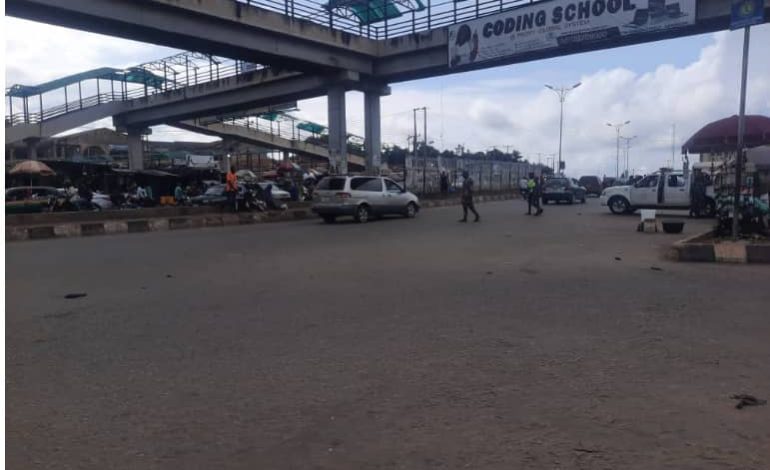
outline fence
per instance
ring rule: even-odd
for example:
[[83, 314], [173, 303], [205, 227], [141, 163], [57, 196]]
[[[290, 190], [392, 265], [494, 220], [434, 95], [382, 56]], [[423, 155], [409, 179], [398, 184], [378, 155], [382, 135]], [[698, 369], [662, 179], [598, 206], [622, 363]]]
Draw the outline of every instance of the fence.
[[541, 166], [524, 162], [518, 162], [461, 158], [420, 158], [406, 157], [404, 182], [410, 191], [421, 194], [428, 194], [439, 193], [441, 189], [440, 185], [442, 172], [447, 174], [449, 190], [454, 191], [459, 190], [462, 184], [462, 171], [468, 171], [469, 175], [474, 181], [475, 191], [499, 191], [517, 189], [520, 178], [525, 178], [531, 171], [540, 176]]

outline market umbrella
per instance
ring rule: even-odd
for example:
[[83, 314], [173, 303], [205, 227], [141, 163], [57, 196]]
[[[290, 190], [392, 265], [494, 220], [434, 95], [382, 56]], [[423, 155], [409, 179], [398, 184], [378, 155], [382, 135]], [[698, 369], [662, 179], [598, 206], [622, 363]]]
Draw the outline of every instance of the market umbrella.
[[39, 161], [33, 160], [26, 160], [17, 164], [10, 170], [9, 174], [14, 175], [46, 176], [52, 176], [56, 175], [55, 171], [53, 170], [47, 165]]
[[[682, 152], [693, 153], [715, 153], [735, 150], [737, 146], [738, 115], [733, 116], [709, 123], [698, 131], [686, 141], [682, 148]], [[745, 120], [745, 125], [744, 143], [747, 148], [770, 144], [770, 117], [759, 115], [746, 115]]]
[[304, 171], [301, 166], [293, 162], [288, 162], [284, 161], [286, 162], [282, 162], [278, 165], [278, 169], [284, 171], [293, 171], [304, 172]]
[[253, 172], [249, 170], [243, 169], [242, 170], [238, 170], [236, 173], [237, 178], [240, 180], [248, 181], [257, 180], [257, 175]]

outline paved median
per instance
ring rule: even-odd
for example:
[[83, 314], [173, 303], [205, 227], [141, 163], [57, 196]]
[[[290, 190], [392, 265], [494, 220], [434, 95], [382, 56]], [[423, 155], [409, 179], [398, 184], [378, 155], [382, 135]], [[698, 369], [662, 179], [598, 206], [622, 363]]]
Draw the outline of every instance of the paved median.
[[[205, 208], [167, 208], [97, 213], [45, 214], [28, 215], [12, 219], [6, 218], [6, 242], [55, 238], [63, 238], [175, 230], [303, 220], [315, 217], [309, 204], [299, 204], [284, 211], [229, 213], [220, 212]], [[422, 209], [461, 204], [458, 197], [438, 199], [428, 199], [421, 201]], [[518, 198], [518, 193], [481, 194], [474, 199], [478, 203]]]

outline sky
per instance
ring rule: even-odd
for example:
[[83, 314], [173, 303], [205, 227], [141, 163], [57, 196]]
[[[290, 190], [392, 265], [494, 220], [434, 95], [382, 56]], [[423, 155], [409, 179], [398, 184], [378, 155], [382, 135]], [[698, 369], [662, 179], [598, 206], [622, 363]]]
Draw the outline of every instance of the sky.
[[[581, 81], [581, 86], [568, 94], [564, 113], [563, 156], [569, 176], [616, 174], [616, 131], [606, 124], [632, 121], [621, 130], [623, 135], [630, 138], [629, 169], [643, 174], [671, 163], [673, 140], [675, 165], [681, 165], [679, 147], [691, 135], [708, 122], [738, 113], [742, 31], [702, 35], [601, 51], [391, 85], [392, 95], [382, 98], [382, 143], [405, 146], [413, 127], [413, 107], [428, 107], [428, 138], [438, 149], [453, 149], [460, 145], [472, 151], [518, 149], [528, 160], [545, 162], [558, 151], [559, 119], [559, 97], [543, 85], [568, 86]], [[6, 87], [15, 84], [33, 85], [66, 75], [104, 66], [121, 68], [168, 56], [177, 50], [5, 17], [6, 51]], [[770, 44], [770, 24], [752, 28], [747, 113], [770, 115], [770, 58], [765, 45]], [[363, 136], [363, 94], [356, 92], [347, 93], [347, 131]], [[300, 101], [298, 117], [326, 124], [326, 99]], [[161, 125], [153, 129], [153, 140], [189, 140], [208, 141], [212, 139]], [[89, 128], [112, 126], [109, 119], [85, 126]], [[422, 134], [422, 120], [417, 123]]]

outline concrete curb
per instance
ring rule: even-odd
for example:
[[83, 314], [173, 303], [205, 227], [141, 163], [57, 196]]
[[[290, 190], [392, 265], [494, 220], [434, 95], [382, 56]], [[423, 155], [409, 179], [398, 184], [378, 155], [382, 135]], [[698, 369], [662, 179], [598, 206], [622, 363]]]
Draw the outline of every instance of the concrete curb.
[[[97, 222], [76, 222], [26, 226], [6, 226], [6, 242], [58, 238], [65, 238], [177, 230], [200, 228], [302, 220], [315, 217], [310, 208], [298, 208], [279, 212], [255, 213], [224, 213], [155, 218], [140, 218], [124, 220], [112, 220]], [[422, 201], [422, 208], [442, 207], [461, 204], [459, 198], [455, 199], [431, 200]], [[513, 194], [482, 195], [476, 198], [477, 203], [512, 199], [518, 196]]]
[[677, 242], [672, 246], [671, 257], [674, 261], [691, 262], [712, 262], [737, 264], [756, 263], [770, 263], [770, 244], [753, 244], [748, 241], [742, 240], [736, 242], [730, 241], [720, 241], [716, 243], [704, 240], [714, 232], [710, 230]]

